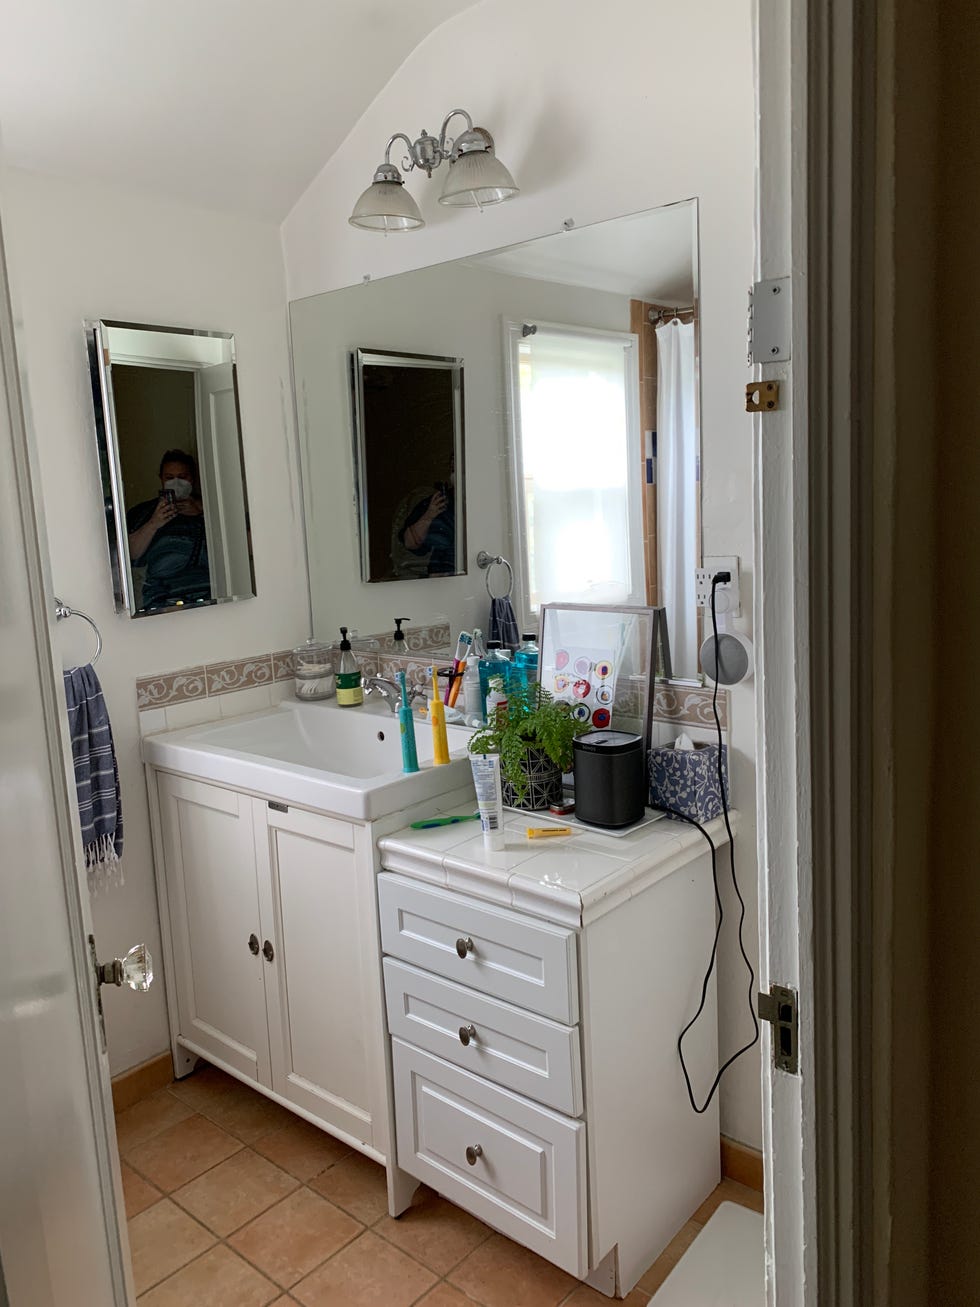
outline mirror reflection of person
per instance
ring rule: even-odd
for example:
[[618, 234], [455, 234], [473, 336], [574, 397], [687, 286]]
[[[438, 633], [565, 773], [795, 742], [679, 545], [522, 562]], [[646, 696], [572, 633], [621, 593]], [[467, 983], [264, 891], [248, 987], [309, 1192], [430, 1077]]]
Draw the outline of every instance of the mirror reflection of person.
[[448, 482], [442, 482], [413, 493], [401, 506], [398, 517], [405, 513], [403, 524], [396, 528], [397, 541], [411, 554], [425, 561], [425, 567], [421, 574], [431, 576], [451, 576], [457, 573], [455, 509], [455, 475], [453, 471]]
[[161, 490], [157, 498], [141, 502], [126, 512], [131, 565], [145, 568], [140, 607], [146, 609], [190, 603], [212, 598], [204, 511], [200, 496], [196, 462], [192, 456], [179, 449], [164, 452], [159, 468]]

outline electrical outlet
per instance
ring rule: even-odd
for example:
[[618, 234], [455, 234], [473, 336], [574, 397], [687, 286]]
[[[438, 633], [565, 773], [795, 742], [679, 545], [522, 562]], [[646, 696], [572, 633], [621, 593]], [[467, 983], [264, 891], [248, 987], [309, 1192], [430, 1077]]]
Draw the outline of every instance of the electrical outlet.
[[741, 611], [740, 600], [740, 573], [738, 557], [704, 556], [702, 560], [703, 566], [696, 570], [696, 601], [699, 608], [710, 610], [712, 579], [718, 572], [728, 571], [732, 581], [718, 584], [716, 592], [716, 611], [717, 615], [739, 616]]

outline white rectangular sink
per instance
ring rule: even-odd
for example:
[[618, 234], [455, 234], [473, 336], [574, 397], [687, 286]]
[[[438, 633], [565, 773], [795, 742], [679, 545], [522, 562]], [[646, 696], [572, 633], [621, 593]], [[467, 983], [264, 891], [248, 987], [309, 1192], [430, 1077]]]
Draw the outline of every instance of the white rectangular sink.
[[447, 726], [451, 762], [447, 765], [434, 766], [431, 728], [427, 722], [415, 721], [419, 773], [403, 774], [399, 721], [384, 704], [341, 709], [334, 700], [313, 704], [288, 701], [261, 713], [144, 737], [142, 744], [144, 761], [164, 769], [260, 793], [279, 800], [362, 820], [372, 820], [470, 784], [471, 774], [466, 749], [471, 732], [465, 727]]

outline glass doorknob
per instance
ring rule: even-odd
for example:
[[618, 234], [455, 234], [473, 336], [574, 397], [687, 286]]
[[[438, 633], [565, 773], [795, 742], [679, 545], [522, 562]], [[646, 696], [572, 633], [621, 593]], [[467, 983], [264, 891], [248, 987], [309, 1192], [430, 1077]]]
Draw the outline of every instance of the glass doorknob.
[[147, 992], [153, 980], [153, 968], [152, 959], [145, 945], [141, 943], [130, 949], [122, 959], [117, 958], [107, 963], [96, 963], [96, 974], [100, 984], [126, 985], [138, 992]]

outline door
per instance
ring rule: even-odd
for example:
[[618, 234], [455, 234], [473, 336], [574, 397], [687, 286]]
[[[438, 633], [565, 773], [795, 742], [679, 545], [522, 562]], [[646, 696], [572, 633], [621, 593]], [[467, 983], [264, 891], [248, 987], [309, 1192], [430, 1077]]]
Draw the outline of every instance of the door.
[[105, 1051], [101, 1038], [87, 938], [92, 927], [63, 749], [64, 701], [52, 654], [53, 594], [43, 552], [44, 527], [32, 491], [30, 443], [25, 430], [2, 241], [0, 233], [0, 716], [0, 846], [4, 850], [0, 905], [0, 1302], [37, 1307], [125, 1307], [130, 1290], [128, 1247], [118, 1219], [122, 1202]]
[[370, 860], [359, 876], [355, 828], [351, 823], [296, 809], [283, 812], [255, 799], [255, 840], [263, 905], [263, 935], [275, 941], [275, 965], [266, 969], [274, 1090], [288, 1100], [363, 1143], [373, 1144], [372, 1083], [373, 1043], [382, 1038], [367, 1000], [368, 966], [376, 972], [379, 965], [376, 934], [365, 904], [365, 893], [374, 893], [374, 875]]
[[213, 594], [222, 596], [249, 595], [254, 591], [248, 541], [248, 526], [244, 492], [244, 467], [241, 448], [234, 366], [230, 361], [201, 369], [198, 374], [200, 417], [198, 450], [203, 499], [208, 529], [208, 544]]
[[257, 888], [251, 798], [213, 784], [160, 773], [157, 779], [172, 934], [180, 1042], [192, 1051], [216, 1059], [267, 1087], [271, 1087], [264, 981], [263, 941]]

